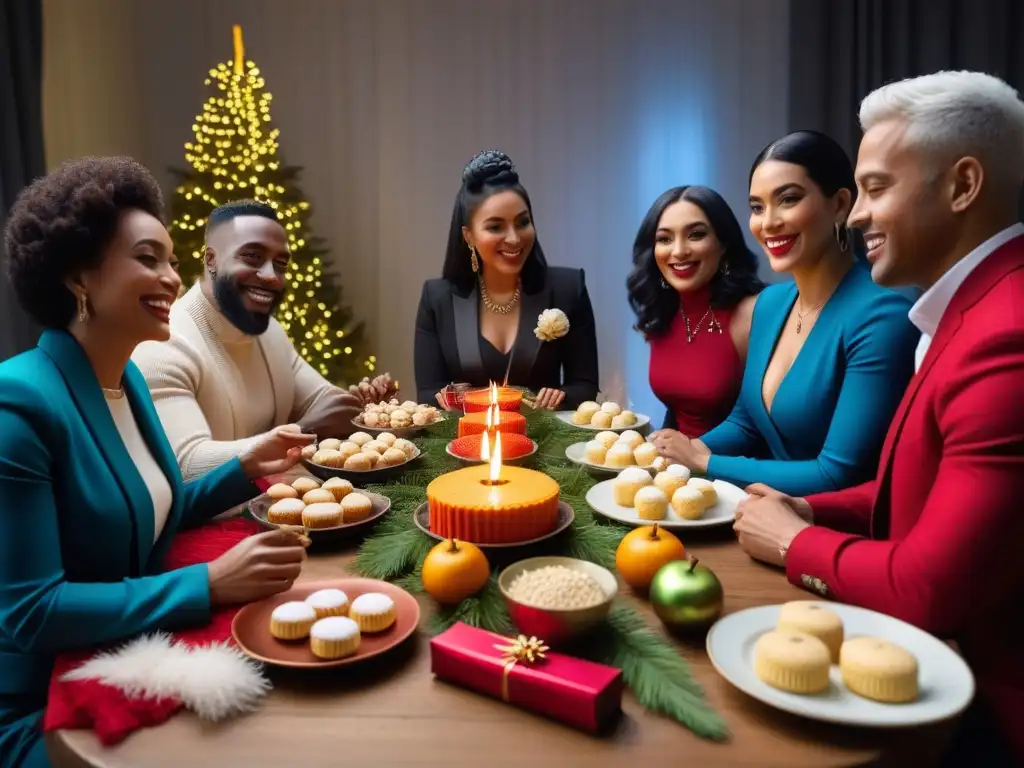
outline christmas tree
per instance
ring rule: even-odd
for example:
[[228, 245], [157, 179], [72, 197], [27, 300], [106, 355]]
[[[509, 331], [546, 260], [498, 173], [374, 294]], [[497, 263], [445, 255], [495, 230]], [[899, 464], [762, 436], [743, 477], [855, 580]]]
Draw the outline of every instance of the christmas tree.
[[284, 165], [279, 156], [279, 130], [272, 125], [270, 110], [272, 97], [256, 64], [245, 58], [241, 27], [234, 26], [234, 62], [217, 64], [204, 83], [213, 91], [193, 125], [194, 140], [185, 144], [188, 171], [173, 171], [178, 180], [172, 205], [173, 219], [171, 233], [180, 262], [180, 271], [185, 285], [190, 285], [202, 275], [205, 222], [211, 211], [220, 204], [239, 198], [254, 198], [274, 207], [287, 235], [293, 259], [286, 276], [286, 296], [275, 315], [295, 345], [298, 353], [325, 377], [338, 385], [355, 383], [375, 370], [376, 358], [364, 351], [363, 324], [354, 320], [351, 309], [340, 306], [341, 291], [323, 262], [328, 251], [323, 241], [310, 234], [309, 219], [312, 210], [297, 184], [301, 169]]

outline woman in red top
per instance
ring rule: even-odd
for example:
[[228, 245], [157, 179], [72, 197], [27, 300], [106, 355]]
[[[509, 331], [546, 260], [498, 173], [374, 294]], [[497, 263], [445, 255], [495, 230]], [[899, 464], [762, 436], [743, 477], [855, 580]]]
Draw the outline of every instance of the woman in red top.
[[763, 284], [757, 276], [757, 258], [745, 243], [740, 225], [722, 196], [707, 187], [693, 185], [672, 188], [661, 195], [647, 213], [636, 236], [633, 253], [634, 268], [627, 279], [628, 298], [637, 318], [636, 327], [651, 344], [649, 378], [653, 393], [668, 407], [662, 430], [678, 430], [689, 437], [701, 436], [727, 417], [735, 403], [742, 378], [753, 307]]

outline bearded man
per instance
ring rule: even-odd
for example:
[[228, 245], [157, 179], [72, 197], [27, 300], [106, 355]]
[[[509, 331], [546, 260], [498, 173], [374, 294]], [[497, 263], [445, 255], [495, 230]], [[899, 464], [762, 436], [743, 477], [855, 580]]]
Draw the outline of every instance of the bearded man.
[[170, 316], [171, 340], [141, 344], [132, 358], [145, 375], [157, 409], [186, 481], [240, 454], [265, 432], [283, 424], [298, 423], [304, 432], [326, 437], [344, 437], [356, 430], [351, 422], [365, 403], [392, 396], [396, 388], [387, 374], [343, 390], [329, 382], [302, 359], [273, 315], [284, 297], [291, 256], [286, 232], [272, 207], [252, 200], [239, 200], [222, 205], [212, 212], [207, 222], [203, 278], [172, 305]]

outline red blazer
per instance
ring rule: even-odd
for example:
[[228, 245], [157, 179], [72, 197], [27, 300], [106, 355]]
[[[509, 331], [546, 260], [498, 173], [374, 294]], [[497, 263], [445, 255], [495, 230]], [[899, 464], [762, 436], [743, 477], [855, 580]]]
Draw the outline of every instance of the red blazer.
[[869, 608], [902, 619], [940, 637], [956, 640], [976, 676], [979, 696], [991, 708], [1008, 740], [1024, 761], [1024, 237], [1017, 237], [988, 256], [959, 288], [942, 318], [918, 373], [913, 377], [890, 426], [875, 480], [854, 488], [808, 497], [817, 524], [799, 533], [788, 551], [786, 569], [789, 580], [842, 602]]

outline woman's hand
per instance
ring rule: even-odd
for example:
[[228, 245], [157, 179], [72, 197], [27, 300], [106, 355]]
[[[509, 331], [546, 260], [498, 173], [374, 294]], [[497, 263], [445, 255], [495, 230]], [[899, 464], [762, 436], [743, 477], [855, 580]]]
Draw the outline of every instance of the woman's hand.
[[681, 464], [693, 471], [706, 472], [711, 454], [710, 450], [698, 439], [691, 439], [676, 430], [665, 429], [654, 432], [648, 439], [655, 445], [661, 455], [673, 462]]
[[781, 567], [785, 565], [789, 547], [796, 535], [811, 525], [778, 495], [774, 496], [763, 496], [753, 495], [738, 506], [734, 526], [741, 548], [754, 559]]
[[539, 409], [556, 410], [565, 399], [565, 393], [561, 390], [550, 388], [542, 388], [539, 392], [535, 401], [535, 407]]
[[360, 400], [363, 405], [373, 404], [387, 401], [398, 393], [398, 383], [394, 381], [389, 373], [384, 373], [372, 379], [366, 377], [358, 384], [349, 387], [349, 392]]
[[277, 529], [248, 537], [209, 564], [208, 573], [211, 605], [218, 606], [256, 601], [290, 589], [300, 572], [306, 553], [299, 533], [291, 530]]
[[247, 477], [255, 479], [283, 472], [291, 468], [300, 460], [302, 447], [316, 442], [316, 435], [303, 433], [299, 425], [287, 424], [273, 429], [261, 435], [253, 445], [239, 457]]

